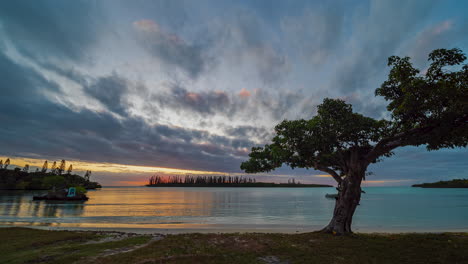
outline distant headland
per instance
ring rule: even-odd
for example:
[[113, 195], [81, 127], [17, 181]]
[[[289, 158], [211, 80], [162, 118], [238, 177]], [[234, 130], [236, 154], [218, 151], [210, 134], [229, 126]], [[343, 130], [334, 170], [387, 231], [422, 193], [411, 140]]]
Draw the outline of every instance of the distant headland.
[[30, 172], [30, 166], [27, 164], [22, 168], [17, 167], [13, 169], [9, 169], [10, 163], [10, 159], [5, 160], [7, 161], [0, 160], [0, 190], [48, 190], [57, 186], [69, 187], [72, 186], [79, 186], [86, 189], [94, 189], [103, 187], [99, 183], [90, 181], [91, 171], [86, 171], [85, 175], [81, 176], [76, 174], [72, 174], [73, 167], [70, 163], [67, 170], [65, 160], [62, 160], [59, 165], [54, 161], [49, 170], [49, 166], [48, 161], [45, 161], [41, 169], [37, 168], [34, 172]]
[[416, 184], [412, 185], [412, 187], [433, 188], [468, 188], [468, 179], [453, 179], [455, 180], [445, 181], [441, 181], [432, 183], [428, 183]]
[[237, 176], [194, 176], [188, 175], [186, 176], [174, 176], [168, 177], [152, 176], [146, 186], [151, 187], [286, 187], [290, 188], [319, 187], [333, 187], [332, 185], [316, 184], [304, 184], [297, 182], [293, 179], [288, 181], [288, 183], [278, 183], [258, 182], [253, 178], [248, 178]]

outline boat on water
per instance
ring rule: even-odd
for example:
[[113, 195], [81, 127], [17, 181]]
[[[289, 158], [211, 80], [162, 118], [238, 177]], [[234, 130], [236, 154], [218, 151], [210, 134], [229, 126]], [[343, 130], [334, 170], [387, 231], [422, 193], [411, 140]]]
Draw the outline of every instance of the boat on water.
[[37, 201], [40, 200], [45, 200], [62, 201], [87, 201], [89, 198], [85, 196], [86, 197], [60, 197], [44, 195], [45, 196], [33, 196], [33, 200]]
[[326, 194], [325, 197], [331, 199], [336, 199], [338, 196], [338, 194]]
[[62, 201], [87, 201], [89, 198], [83, 193], [77, 193], [76, 188], [74, 187], [70, 187], [70, 188], [60, 191], [49, 191], [46, 195], [40, 196], [33, 196], [33, 200], [43, 200]]

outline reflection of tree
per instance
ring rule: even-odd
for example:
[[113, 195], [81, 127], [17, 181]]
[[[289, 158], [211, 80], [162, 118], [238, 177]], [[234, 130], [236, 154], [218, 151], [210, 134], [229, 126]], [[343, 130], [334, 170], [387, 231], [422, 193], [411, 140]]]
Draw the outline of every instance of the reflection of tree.
[[42, 217], [57, 217], [57, 214], [58, 208], [56, 204], [44, 202], [43, 209]]
[[5, 191], [0, 193], [0, 216], [6, 216], [14, 220], [3, 223], [14, 224], [21, 221], [23, 224], [47, 226], [56, 225], [60, 225], [65, 222], [67, 222], [67, 217], [78, 217], [84, 214], [84, 204], [75, 202], [58, 202], [36, 201], [32, 201], [32, 195], [40, 195], [45, 192], [17, 191]]
[[0, 206], [0, 215], [12, 216], [16, 216], [20, 210], [20, 209], [22, 202], [22, 196], [16, 195], [14, 194], [21, 193], [23, 192], [11, 191], [2, 191], [0, 195], [0, 204], [3, 204], [3, 206]]

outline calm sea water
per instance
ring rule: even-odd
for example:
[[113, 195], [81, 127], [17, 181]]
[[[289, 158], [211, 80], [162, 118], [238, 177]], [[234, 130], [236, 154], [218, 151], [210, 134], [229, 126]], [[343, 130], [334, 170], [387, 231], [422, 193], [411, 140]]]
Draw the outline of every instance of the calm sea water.
[[[154, 188], [144, 187], [108, 188], [100, 190], [88, 191], [89, 202], [56, 202], [32, 201], [32, 196], [42, 192], [0, 191], [0, 226], [41, 226], [57, 228], [80, 228], [95, 229], [110, 228], [115, 229], [164, 230], [184, 232], [197, 231], [257, 231], [288, 232], [317, 230], [327, 224], [332, 214], [334, 200], [325, 198], [325, 193], [334, 193], [334, 188]], [[366, 232], [402, 232], [413, 231], [417, 232], [434, 231], [468, 231], [468, 189], [425, 189], [406, 187], [370, 187], [365, 189], [361, 203], [357, 210], [353, 225], [355, 231]]]

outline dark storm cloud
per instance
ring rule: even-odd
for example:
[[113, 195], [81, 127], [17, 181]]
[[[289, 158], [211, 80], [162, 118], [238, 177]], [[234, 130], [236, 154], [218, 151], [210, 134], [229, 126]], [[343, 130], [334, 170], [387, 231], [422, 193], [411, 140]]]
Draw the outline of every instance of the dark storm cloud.
[[86, 76], [82, 74], [73, 68], [68, 68], [61, 66], [58, 65], [49, 61], [38, 61], [37, 64], [41, 66], [41, 67], [45, 69], [53, 72], [74, 82], [81, 85], [82, 86], [87, 86], [90, 81], [90, 76]]
[[[49, 57], [54, 57], [60, 59], [87, 60], [87, 48], [95, 42], [98, 27], [96, 11], [98, 6], [96, 2], [86, 1], [55, 1], [51, 0], [37, 1], [18, 0], [16, 1], [0, 1], [0, 21], [3, 25], [6, 36], [22, 54], [37, 59], [46, 59]], [[103, 16], [99, 16], [101, 22]]]
[[0, 71], [2, 74], [0, 85], [1, 89], [1, 97], [5, 99], [9, 99], [9, 102], [14, 102], [19, 97], [23, 100], [29, 101], [33, 99], [37, 99], [42, 96], [41, 93], [41, 89], [58, 92], [59, 87], [54, 83], [48, 81], [35, 71], [30, 68], [20, 66], [15, 63], [3, 53], [0, 48]]
[[246, 138], [244, 139], [253, 138], [261, 138], [266, 140], [272, 138], [272, 131], [262, 127], [249, 126], [245, 125], [243, 126], [236, 126], [238, 127], [230, 126], [226, 126], [224, 127], [224, 131], [227, 135], [239, 138]]
[[98, 162], [113, 162], [126, 164], [160, 166], [190, 169], [230, 171], [238, 171], [239, 158], [235, 155], [243, 152], [239, 149], [252, 145], [250, 141], [233, 139], [212, 135], [208, 132], [161, 125], [150, 125], [138, 118], [127, 117], [123, 120], [118, 120], [110, 114], [93, 112], [88, 110], [74, 111], [62, 105], [56, 104], [48, 100], [41, 92], [45, 89], [58, 92], [57, 85], [44, 79], [42, 75], [29, 68], [17, 64], [4, 55], [0, 53], [0, 70], [8, 75], [1, 82], [2, 95], [0, 99], [0, 122], [5, 125], [0, 128], [0, 141], [9, 143], [3, 145], [1, 154], [10, 155], [60, 157], [71, 159], [91, 160]]
[[210, 117], [214, 115], [219, 115], [229, 119], [232, 119], [241, 117], [249, 120], [261, 117], [271, 119], [276, 123], [284, 119], [297, 118], [297, 112], [300, 111], [300, 117], [309, 118], [315, 110], [316, 101], [310, 97], [306, 97], [300, 93], [288, 91], [279, 91], [275, 93], [264, 90], [258, 89], [252, 92], [242, 90], [238, 93], [232, 93], [216, 90], [192, 91], [185, 87], [179, 84], [169, 84], [167, 90], [152, 95], [147, 103], [149, 107], [158, 111], [162, 109], [168, 109], [177, 113], [192, 116]]
[[127, 108], [125, 101], [128, 90], [129, 85], [126, 80], [120, 77], [115, 74], [108, 76], [99, 78], [89, 85], [84, 87], [85, 92], [86, 92], [93, 97], [98, 100], [103, 104], [111, 111], [121, 114], [125, 113]]
[[130, 103], [128, 102], [127, 97], [130, 93], [138, 89], [140, 87], [131, 87], [130, 83], [125, 79], [117, 75], [115, 72], [107, 76], [99, 77], [93, 77], [82, 74], [72, 68], [61, 67], [51, 62], [39, 62], [38, 64], [47, 70], [51, 71], [80, 85], [86, 94], [102, 103], [109, 111], [122, 115], [124, 115], [126, 112]]

